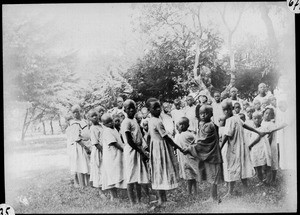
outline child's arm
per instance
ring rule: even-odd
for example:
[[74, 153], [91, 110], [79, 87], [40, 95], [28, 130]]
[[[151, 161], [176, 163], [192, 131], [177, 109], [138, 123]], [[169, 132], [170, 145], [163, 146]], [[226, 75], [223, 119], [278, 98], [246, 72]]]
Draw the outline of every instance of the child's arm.
[[83, 144], [82, 139], [77, 140], [79, 141], [75, 141], [84, 148], [89, 155], [91, 152], [89, 148]]
[[260, 141], [261, 137], [259, 135], [249, 146], [249, 150], [251, 150], [254, 145], [255, 145]]
[[182, 153], [183, 151], [183, 149], [175, 143], [174, 142], [168, 135], [165, 135], [163, 138], [166, 142], [167, 143], [174, 147], [175, 149], [179, 149]]
[[118, 149], [123, 152], [123, 147], [119, 144], [117, 142], [113, 142], [109, 144], [114, 146]]
[[288, 124], [284, 123], [282, 124], [276, 128], [272, 130], [270, 130], [270, 133], [272, 133], [282, 129], [286, 127], [287, 125]]
[[270, 133], [271, 132], [261, 132], [250, 126], [246, 124], [243, 124], [243, 128], [244, 128], [251, 131], [256, 133], [260, 136], [262, 137], [263, 136]]
[[101, 145], [98, 143], [99, 144], [95, 144], [95, 146], [98, 150], [102, 152], [103, 149]]
[[128, 131], [125, 132], [125, 133], [127, 141], [130, 146], [144, 157], [147, 157], [145, 153], [134, 143], [131, 133]]

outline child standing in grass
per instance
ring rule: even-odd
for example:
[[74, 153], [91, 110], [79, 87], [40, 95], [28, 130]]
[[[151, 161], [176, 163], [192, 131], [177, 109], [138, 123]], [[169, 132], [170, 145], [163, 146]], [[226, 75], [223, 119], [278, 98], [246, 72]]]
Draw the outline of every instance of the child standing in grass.
[[[256, 172], [258, 178], [260, 182], [258, 185], [261, 185], [263, 181], [263, 169], [265, 166], [266, 172], [268, 172], [271, 165], [271, 150], [270, 145], [266, 136], [262, 137], [254, 133], [253, 133], [249, 141], [250, 141], [249, 146], [251, 161], [254, 168]], [[254, 112], [253, 115], [254, 128], [261, 130], [262, 114], [259, 112]]]
[[147, 100], [147, 105], [150, 110], [151, 116], [149, 120], [149, 132], [151, 137], [150, 148], [150, 163], [151, 177], [152, 189], [157, 190], [158, 194], [158, 201], [159, 205], [160, 205], [167, 201], [166, 190], [170, 190], [178, 187], [178, 172], [176, 168], [176, 164], [177, 160], [175, 156], [173, 147], [182, 151], [180, 147], [172, 141], [172, 139], [168, 136], [161, 119], [159, 118], [161, 111], [161, 106], [159, 101], [155, 98], [151, 98]]
[[88, 185], [90, 168], [89, 163], [89, 159], [88, 154], [90, 154], [90, 149], [86, 145], [90, 138], [81, 134], [86, 133], [84, 130], [88, 129], [87, 125], [85, 121], [81, 119], [81, 115], [80, 113], [81, 109], [79, 105], [74, 105], [71, 110], [73, 114], [73, 120], [71, 120], [70, 125], [68, 131], [70, 143], [70, 154], [71, 172], [75, 173], [74, 187], [83, 187]]
[[250, 178], [254, 176], [255, 172], [254, 168], [253, 168], [251, 163], [249, 150], [248, 146], [246, 146], [244, 138], [244, 128], [257, 133], [261, 136], [265, 135], [265, 133], [259, 131], [251, 127], [246, 124], [240, 119], [238, 115], [233, 115], [233, 111], [232, 102], [229, 100], [224, 100], [222, 103], [222, 107], [223, 111], [227, 118], [225, 124], [223, 142], [222, 140], [221, 149], [228, 140], [228, 146], [227, 153], [226, 157], [228, 166], [228, 176], [229, 188], [227, 193], [224, 197], [229, 197], [233, 195], [234, 187], [236, 181], [241, 180], [245, 189], [247, 186], [247, 178]]
[[[144, 151], [142, 149], [142, 134], [139, 125], [134, 117], [136, 113], [136, 105], [134, 101], [128, 98], [124, 103], [124, 110], [127, 116], [124, 120], [121, 125], [121, 134], [125, 143], [124, 148], [124, 167], [125, 175], [127, 186], [127, 191], [130, 202], [132, 206], [136, 203], [141, 203], [141, 184], [146, 184], [150, 183], [148, 178], [147, 169], [145, 163], [148, 158]], [[136, 198], [135, 200], [134, 187], [136, 191]], [[147, 194], [149, 198], [149, 193], [147, 193]]]
[[126, 189], [126, 183], [124, 179], [123, 164], [123, 144], [120, 136], [118, 132], [114, 127], [113, 119], [109, 113], [105, 113], [101, 118], [103, 125], [102, 141], [103, 147], [103, 152], [102, 175], [102, 190], [109, 190], [111, 197], [111, 201], [114, 201], [117, 197], [117, 188]]
[[184, 148], [184, 153], [190, 152], [193, 156], [199, 158], [203, 162], [207, 180], [211, 185], [211, 189], [210, 198], [206, 202], [218, 201], [217, 189], [217, 185], [223, 182], [222, 161], [222, 157], [219, 143], [219, 139], [217, 127], [211, 120], [213, 112], [212, 106], [208, 105], [202, 105], [199, 110], [201, 126], [199, 132], [196, 145], [191, 145], [185, 149]]
[[286, 125], [285, 123], [278, 126], [276, 125], [274, 121], [275, 117], [275, 113], [273, 108], [269, 107], [266, 107], [263, 112], [263, 120], [260, 126], [270, 133], [268, 136], [269, 142], [271, 149], [271, 165], [272, 173], [268, 176], [266, 182], [269, 183], [274, 183], [276, 178], [276, 174], [279, 167], [279, 160], [278, 147], [276, 133], [273, 132], [283, 129]]
[[[179, 165], [179, 176], [185, 180], [187, 180], [188, 195], [191, 196], [192, 194], [192, 190], [194, 190], [194, 195], [198, 194], [197, 193], [197, 180], [198, 182], [200, 178], [199, 175], [199, 159], [189, 154], [185, 155], [179, 151], [178, 155]], [[175, 139], [175, 143], [181, 147], [186, 148], [192, 145], [195, 145], [195, 136], [192, 132], [188, 131], [189, 123], [189, 119], [185, 117], [183, 117], [178, 121], [176, 126], [179, 133], [179, 134], [176, 135]]]
[[92, 147], [91, 154], [91, 158], [90, 162], [91, 166], [90, 181], [92, 182], [92, 186], [97, 188], [101, 188], [99, 189], [99, 194], [101, 198], [106, 198], [106, 197], [103, 193], [102, 188], [101, 190], [102, 182], [101, 174], [102, 170], [102, 160], [103, 154], [102, 137], [102, 133], [103, 127], [104, 126], [99, 123], [99, 118], [96, 110], [93, 110], [89, 111], [89, 118], [92, 123], [92, 125], [90, 128], [91, 141]]

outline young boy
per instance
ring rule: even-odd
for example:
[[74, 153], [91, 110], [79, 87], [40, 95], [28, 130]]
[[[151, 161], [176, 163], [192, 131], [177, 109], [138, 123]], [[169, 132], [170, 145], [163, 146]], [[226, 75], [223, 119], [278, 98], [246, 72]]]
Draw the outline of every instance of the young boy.
[[[249, 147], [251, 160], [252, 164], [253, 165], [256, 172], [258, 178], [260, 182], [257, 186], [262, 184], [264, 178], [263, 177], [263, 168], [265, 167], [267, 173], [269, 171], [271, 164], [271, 149], [266, 136], [263, 137], [253, 134], [250, 139]], [[261, 130], [262, 114], [259, 112], [255, 112], [254, 114], [253, 112], [253, 117], [254, 127], [257, 129]]]
[[234, 106], [233, 110], [234, 108], [234, 114], [238, 114], [237, 115], [239, 114], [241, 110], [241, 106], [239, 102], [235, 102], [233, 106]]
[[198, 137], [196, 145], [192, 145], [184, 149], [184, 153], [190, 152], [194, 157], [198, 157], [204, 164], [205, 173], [206, 173], [207, 180], [211, 185], [211, 193], [210, 198], [205, 202], [210, 202], [215, 201], [219, 202], [217, 192], [217, 185], [223, 182], [222, 161], [222, 157], [220, 148], [219, 143], [219, 139], [217, 127], [211, 120], [212, 115], [213, 111], [211, 105], [202, 105], [199, 110], [200, 114], [200, 121], [202, 124], [200, 128]]
[[[136, 105], [134, 101], [128, 98], [124, 103], [124, 110], [127, 116], [124, 120], [121, 125], [121, 132], [124, 142], [124, 167], [127, 185], [127, 191], [130, 202], [132, 206], [136, 203], [141, 203], [141, 184], [149, 184], [150, 182], [148, 176], [146, 165], [145, 161], [148, 160], [148, 157], [142, 149], [142, 143], [143, 137], [139, 125], [134, 117], [136, 113]], [[136, 194], [137, 198], [135, 202], [134, 187], [136, 190]], [[149, 198], [149, 193], [147, 193], [147, 194]]]
[[126, 189], [126, 184], [123, 169], [123, 144], [120, 136], [118, 132], [114, 127], [113, 119], [110, 114], [106, 113], [102, 115], [101, 119], [103, 123], [103, 127], [102, 140], [103, 148], [102, 179], [102, 190], [109, 190], [111, 197], [111, 201], [114, 201], [117, 196], [117, 192], [116, 188]]
[[99, 190], [99, 194], [101, 198], [106, 198], [101, 188], [102, 184], [101, 176], [102, 168], [103, 147], [102, 146], [102, 133], [103, 127], [100, 123], [99, 125], [99, 120], [98, 115], [96, 110], [90, 110], [88, 114], [89, 116], [90, 121], [92, 122], [92, 126], [90, 127], [91, 137], [91, 142], [92, 146], [90, 162], [90, 182], [92, 182], [92, 186], [96, 188], [100, 188]]
[[[197, 181], [199, 181], [199, 160], [198, 158], [194, 158], [193, 156], [189, 154], [185, 155], [183, 153], [179, 152], [178, 151], [179, 169], [179, 176], [185, 180], [187, 180], [188, 195], [191, 196], [192, 194], [192, 190], [194, 190], [194, 195], [198, 194], [197, 193]], [[176, 126], [179, 133], [180, 134], [177, 134], [175, 139], [175, 143], [183, 148], [186, 148], [192, 145], [195, 145], [195, 137], [193, 133], [189, 131], [188, 130], [189, 125], [189, 121], [187, 117], [182, 117], [178, 122]]]
[[255, 172], [253, 168], [251, 163], [250, 158], [249, 148], [246, 146], [244, 138], [244, 128], [257, 133], [261, 136], [265, 135], [267, 133], [260, 132], [244, 123], [239, 117], [238, 115], [233, 115], [233, 111], [232, 102], [229, 100], [224, 100], [222, 103], [222, 107], [223, 111], [226, 116], [226, 121], [224, 131], [224, 136], [221, 147], [222, 149], [225, 144], [228, 140], [228, 146], [226, 159], [228, 164], [228, 176], [229, 188], [227, 194], [223, 197], [229, 197], [233, 196], [234, 186], [236, 181], [241, 180], [245, 189], [247, 186], [247, 178], [250, 178], [254, 176]]

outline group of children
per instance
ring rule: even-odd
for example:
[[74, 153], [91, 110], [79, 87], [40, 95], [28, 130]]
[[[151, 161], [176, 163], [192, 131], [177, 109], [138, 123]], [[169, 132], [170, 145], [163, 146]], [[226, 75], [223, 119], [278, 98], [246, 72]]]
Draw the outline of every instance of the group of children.
[[186, 107], [182, 108], [182, 102], [178, 99], [174, 100], [173, 109], [169, 103], [161, 102], [154, 97], [147, 100], [144, 107], [138, 110], [135, 102], [128, 98], [119, 109], [118, 114], [112, 114], [106, 111], [103, 106], [89, 111], [88, 118], [92, 124], [89, 128], [88, 123], [81, 119], [80, 107], [76, 105], [72, 107], [73, 118], [67, 131], [69, 143], [68, 148], [71, 170], [74, 174], [74, 186], [85, 186], [91, 183], [93, 187], [98, 187], [101, 197], [106, 198], [103, 191], [108, 190], [112, 201], [117, 197], [117, 189], [126, 189], [131, 205], [141, 202], [141, 192], [143, 188], [150, 201], [149, 189], [156, 190], [159, 206], [167, 201], [166, 191], [177, 188], [179, 184], [179, 178], [186, 179], [188, 194], [197, 194], [198, 183], [205, 179], [211, 186], [210, 198], [206, 201], [220, 201], [217, 191], [217, 185], [225, 181], [228, 185], [228, 191], [224, 198], [234, 195], [235, 182], [241, 180], [243, 185], [247, 188], [247, 179], [257, 176], [260, 181], [260, 185], [274, 182], [279, 164], [276, 131], [284, 128], [287, 124], [277, 125], [275, 121], [275, 109], [272, 95], [267, 96], [265, 89], [261, 90], [259, 85], [259, 95], [254, 100], [253, 105], [249, 102], [240, 100], [237, 96], [237, 88], [231, 88], [230, 97], [226, 98], [218, 92], [214, 92], [213, 99], [201, 93], [196, 102], [192, 96], [186, 96]]

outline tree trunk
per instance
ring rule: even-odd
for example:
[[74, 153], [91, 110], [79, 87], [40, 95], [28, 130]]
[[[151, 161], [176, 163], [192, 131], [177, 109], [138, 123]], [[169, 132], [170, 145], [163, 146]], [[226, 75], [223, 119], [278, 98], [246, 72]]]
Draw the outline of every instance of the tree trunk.
[[54, 120], [50, 119], [50, 123], [51, 133], [53, 136], [54, 132], [53, 125], [53, 121]]
[[42, 122], [43, 128], [43, 134], [46, 135], [46, 133], [45, 124], [43, 120], [40, 122]]
[[60, 128], [62, 133], [64, 133], [64, 130], [62, 126], [61, 121], [60, 115], [58, 115], [58, 120], [59, 126]]
[[29, 109], [28, 107], [26, 110], [26, 112], [23, 124], [22, 131], [21, 141], [23, 142], [25, 138], [26, 130], [27, 130], [26, 127], [26, 123], [28, 115]]

